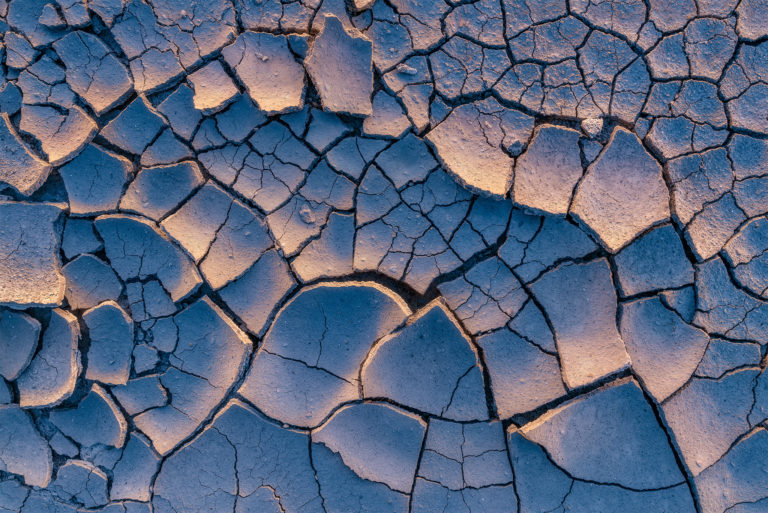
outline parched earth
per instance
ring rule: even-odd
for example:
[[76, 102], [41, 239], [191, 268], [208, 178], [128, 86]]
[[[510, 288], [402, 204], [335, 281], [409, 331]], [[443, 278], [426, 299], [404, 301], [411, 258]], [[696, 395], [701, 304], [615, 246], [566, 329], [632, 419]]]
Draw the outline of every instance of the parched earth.
[[0, 0], [0, 513], [768, 513], [768, 105], [768, 0]]

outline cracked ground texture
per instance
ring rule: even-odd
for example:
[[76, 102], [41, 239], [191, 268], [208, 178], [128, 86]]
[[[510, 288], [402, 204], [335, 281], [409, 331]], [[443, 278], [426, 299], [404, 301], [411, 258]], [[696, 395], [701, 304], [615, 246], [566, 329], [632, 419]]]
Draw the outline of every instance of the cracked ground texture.
[[768, 513], [768, 0], [0, 0], [0, 513]]

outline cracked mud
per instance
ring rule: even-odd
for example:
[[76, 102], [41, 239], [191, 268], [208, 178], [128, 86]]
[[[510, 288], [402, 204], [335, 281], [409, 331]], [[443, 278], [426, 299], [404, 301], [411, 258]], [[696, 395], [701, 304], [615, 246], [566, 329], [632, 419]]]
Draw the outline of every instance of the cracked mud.
[[0, 513], [768, 513], [768, 41], [768, 0], [0, 0]]

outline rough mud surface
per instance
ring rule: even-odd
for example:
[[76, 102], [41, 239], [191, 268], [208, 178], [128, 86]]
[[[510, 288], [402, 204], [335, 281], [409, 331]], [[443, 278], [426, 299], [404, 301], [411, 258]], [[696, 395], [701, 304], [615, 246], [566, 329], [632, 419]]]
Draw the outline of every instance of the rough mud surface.
[[766, 513], [768, 500], [768, 0], [0, 0], [0, 513]]

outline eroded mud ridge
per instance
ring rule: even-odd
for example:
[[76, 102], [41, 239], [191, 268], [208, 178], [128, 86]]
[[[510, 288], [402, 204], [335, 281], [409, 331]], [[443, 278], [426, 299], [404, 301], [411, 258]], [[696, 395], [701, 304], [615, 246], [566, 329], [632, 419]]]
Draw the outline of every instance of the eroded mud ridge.
[[768, 0], [0, 0], [0, 513], [768, 513], [768, 131]]

